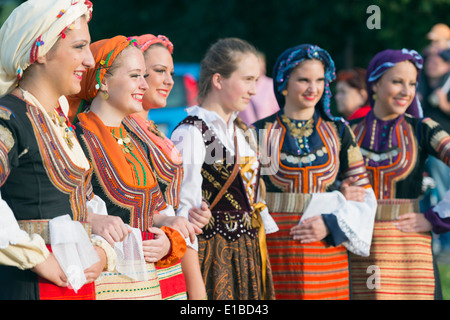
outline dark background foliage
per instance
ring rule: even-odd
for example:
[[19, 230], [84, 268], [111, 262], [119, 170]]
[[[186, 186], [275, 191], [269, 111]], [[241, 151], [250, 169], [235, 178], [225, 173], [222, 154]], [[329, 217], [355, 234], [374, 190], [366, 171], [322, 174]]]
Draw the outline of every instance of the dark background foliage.
[[[120, 34], [129, 36], [147, 33], [166, 35], [175, 45], [174, 62], [199, 62], [210, 45], [221, 37], [240, 37], [252, 43], [267, 56], [269, 74], [278, 55], [287, 48], [302, 43], [311, 43], [316, 44], [327, 50], [335, 60], [337, 69], [355, 66], [366, 67], [372, 56], [379, 51], [386, 48], [400, 49], [406, 47], [420, 52], [427, 43], [426, 34], [434, 24], [439, 22], [450, 23], [450, 0], [380, 0], [376, 1], [358, 0], [229, 0], [223, 1], [201, 0], [92, 0], [94, 7], [94, 14], [90, 26], [92, 41], [114, 36]], [[370, 5], [377, 5], [380, 9], [381, 29], [369, 29], [366, 24], [371, 14], [366, 11]], [[0, 0], [2, 11], [1, 19], [22, 0]]]
[[[133, 35], [148, 33], [166, 35], [173, 41], [175, 48], [174, 61], [199, 62], [208, 47], [219, 38], [232, 36], [246, 39], [267, 55], [269, 75], [277, 56], [287, 48], [302, 43], [311, 43], [316, 44], [329, 51], [336, 63], [337, 69], [355, 66], [366, 67], [372, 56], [377, 52], [386, 48], [400, 49], [404, 47], [421, 51], [427, 43], [425, 35], [435, 23], [443, 22], [448, 24], [450, 19], [450, 0], [381, 0], [377, 1], [355, 0], [230, 0], [222, 1], [200, 0], [166, 0], [162, 1], [146, 0], [94, 0], [94, 17], [90, 25], [93, 41], [118, 34]], [[374, 3], [380, 8], [381, 29], [369, 29], [366, 24], [371, 14], [366, 12], [368, 7]]]

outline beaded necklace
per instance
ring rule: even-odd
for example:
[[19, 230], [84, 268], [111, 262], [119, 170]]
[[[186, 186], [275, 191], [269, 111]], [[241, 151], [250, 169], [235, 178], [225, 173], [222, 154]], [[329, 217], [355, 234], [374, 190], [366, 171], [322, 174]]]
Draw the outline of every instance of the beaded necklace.
[[72, 150], [74, 144], [72, 140], [74, 137], [73, 126], [68, 127], [66, 118], [63, 114], [59, 113], [57, 109], [55, 108], [54, 112], [50, 113], [50, 111], [48, 114], [50, 118], [56, 126], [60, 128], [63, 133], [63, 138], [68, 147]]
[[305, 123], [301, 122], [297, 122], [297, 124], [290, 119], [290, 118], [283, 114], [281, 116], [283, 121], [288, 128], [290, 133], [295, 139], [298, 148], [297, 153], [299, 155], [306, 151], [306, 153], [310, 153], [309, 143], [308, 138], [313, 133], [314, 125], [314, 119], [312, 118]]
[[118, 144], [122, 147], [122, 151], [125, 155], [126, 159], [134, 168], [135, 173], [137, 178], [138, 186], [141, 186], [139, 176], [136, 165], [133, 161], [129, 159], [127, 155], [129, 155], [133, 157], [135, 161], [139, 164], [142, 170], [143, 174], [143, 186], [147, 186], [147, 177], [145, 167], [132, 151], [133, 151], [134, 147], [134, 146], [130, 137], [129, 137], [127, 132], [125, 130], [125, 137], [124, 134], [124, 130], [121, 128], [119, 128], [120, 133], [120, 137], [116, 137], [116, 129], [114, 128], [112, 132], [113, 137], [115, 138]]
[[[392, 147], [392, 135], [394, 126], [392, 125], [389, 130], [388, 139], [388, 147], [390, 151], [380, 154], [368, 151], [361, 149], [362, 152], [365, 157], [365, 163], [368, 167], [369, 159], [377, 162], [381, 160], [383, 161], [389, 158], [392, 165], [392, 157], [398, 155], [398, 148], [391, 151]], [[377, 123], [377, 119], [373, 120], [370, 142], [370, 150], [374, 149], [375, 138], [376, 134]], [[386, 133], [382, 132], [382, 139], [386, 139]], [[383, 125], [383, 129], [387, 130], [387, 125]]]
[[[73, 131], [75, 127], [71, 126], [68, 126], [67, 121], [68, 121], [58, 106], [54, 108], [52, 112], [47, 112], [47, 113], [49, 117], [55, 125], [59, 128], [62, 133], [63, 139], [71, 151], [73, 148], [74, 144], [72, 140], [75, 136]], [[20, 89], [24, 97], [27, 92], [26, 90], [21, 87], [22, 86], [17, 85], [17, 88]]]

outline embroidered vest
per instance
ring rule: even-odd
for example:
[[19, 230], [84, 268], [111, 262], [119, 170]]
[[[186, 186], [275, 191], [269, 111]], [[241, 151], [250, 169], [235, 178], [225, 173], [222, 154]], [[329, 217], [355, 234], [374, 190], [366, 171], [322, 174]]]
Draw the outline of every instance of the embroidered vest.
[[[145, 120], [139, 121], [135, 117], [131, 116], [125, 118], [123, 122], [128, 131], [132, 131], [142, 141], [146, 144], [151, 166], [157, 179], [167, 204], [172, 205], [175, 210], [179, 207], [179, 191], [183, 176], [183, 168], [181, 159], [177, 161], [179, 157], [178, 152], [173, 145], [166, 145], [166, 152], [159, 147], [158, 144], [167, 144], [172, 142], [169, 140], [158, 137], [147, 129], [143, 128], [142, 126]], [[176, 152], [178, 156], [173, 160], [173, 153]]]
[[[235, 241], [244, 234], [248, 234], [251, 238], [255, 238], [257, 231], [252, 225], [251, 217], [252, 211], [241, 174], [238, 174], [233, 181], [223, 196], [212, 210], [212, 216], [209, 222], [203, 229], [203, 234], [207, 240], [218, 234], [231, 241]], [[194, 125], [201, 131], [206, 149], [206, 157], [202, 167], [201, 172], [203, 178], [202, 187], [203, 198], [210, 203], [212, 203], [232, 172], [234, 164], [233, 158], [225, 147], [203, 120], [194, 116], [187, 116], [180, 124]]]
[[405, 179], [410, 175], [416, 164], [418, 156], [418, 142], [413, 129], [404, 119], [395, 126], [393, 134], [398, 137], [398, 146], [389, 150], [382, 152], [378, 152], [370, 149], [362, 145], [362, 142], [366, 133], [367, 127], [366, 121], [362, 121], [353, 128], [356, 138], [357, 143], [359, 144], [366, 163], [366, 168], [377, 199], [389, 199], [396, 198], [397, 183]]
[[[340, 145], [340, 141], [335, 128], [329, 123], [319, 117], [315, 128], [323, 142], [323, 147], [318, 150], [319, 154], [314, 157], [323, 157], [327, 159], [324, 163], [317, 165], [306, 165], [309, 160], [305, 164], [301, 166], [292, 161], [293, 165], [291, 166], [286, 165], [282, 160], [289, 160], [289, 157], [295, 158], [294, 156], [286, 155], [282, 150], [286, 129], [278, 116], [273, 123], [267, 123], [264, 139], [264, 143], [268, 144], [279, 143], [277, 150], [268, 155], [269, 163], [279, 163], [279, 168], [275, 171], [273, 175], [268, 175], [268, 178], [272, 184], [284, 192], [303, 193], [308, 193], [325, 192], [330, 185], [334, 183], [338, 174], [340, 161], [339, 157]], [[304, 161], [300, 157], [297, 162]]]
[[[26, 115], [30, 121], [39, 151], [43, 166], [52, 185], [63, 195], [60, 199], [64, 199], [67, 194], [69, 198], [70, 212], [63, 212], [71, 214], [74, 221], [86, 222], [87, 213], [86, 204], [87, 200], [93, 197], [91, 181], [92, 175], [92, 168], [86, 170], [77, 166], [69, 157], [60, 143], [52, 126], [49, 119], [35, 106], [26, 103]], [[56, 195], [49, 194], [43, 194], [41, 201], [44, 197], [50, 199]], [[50, 191], [46, 185], [41, 187], [43, 192]], [[27, 153], [33, 153], [32, 146], [28, 146]], [[26, 188], [21, 190], [17, 189], [16, 193], [27, 192]], [[28, 163], [28, 167], [41, 165], [36, 163], [32, 164]], [[26, 205], [26, 201], [22, 201], [21, 206]], [[25, 155], [25, 151], [21, 154]], [[28, 170], [22, 168], [20, 170]], [[29, 161], [32, 161], [30, 157]]]
[[[125, 216], [129, 216], [129, 223], [131, 227], [138, 228], [142, 231], [147, 231], [153, 224], [153, 215], [155, 211], [162, 210], [166, 205], [160, 189], [157, 183], [143, 187], [135, 186], [131, 185], [124, 180], [112, 161], [111, 157], [98, 137], [91, 131], [79, 123], [77, 126], [77, 134], [82, 138], [79, 140], [84, 142], [93, 164], [97, 178], [101, 186], [103, 191], [112, 203], [128, 212]], [[135, 141], [133, 142], [137, 149], [137, 152], [144, 153], [140, 144]]]

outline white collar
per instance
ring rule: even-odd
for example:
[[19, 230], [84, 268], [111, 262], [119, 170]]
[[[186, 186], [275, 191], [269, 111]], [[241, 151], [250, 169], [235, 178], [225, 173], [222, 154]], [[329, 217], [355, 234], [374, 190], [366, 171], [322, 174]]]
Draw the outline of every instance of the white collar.
[[[211, 127], [214, 131], [218, 130], [221, 132], [229, 134], [234, 134], [234, 120], [238, 117], [238, 112], [233, 112], [227, 124], [225, 121], [217, 112], [208, 110], [197, 105], [186, 109], [187, 113], [192, 116], [196, 116], [205, 121], [207, 125]], [[216, 132], [218, 134], [220, 133]]]

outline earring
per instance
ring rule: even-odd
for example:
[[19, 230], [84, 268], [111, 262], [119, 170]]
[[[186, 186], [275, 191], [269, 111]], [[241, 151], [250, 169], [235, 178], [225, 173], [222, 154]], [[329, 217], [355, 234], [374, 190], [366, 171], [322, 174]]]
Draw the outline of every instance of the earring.
[[100, 91], [101, 98], [104, 100], [107, 100], [109, 97], [109, 95], [107, 91]]
[[286, 89], [282, 91], [282, 94], [283, 96], [287, 96], [288, 92]]

